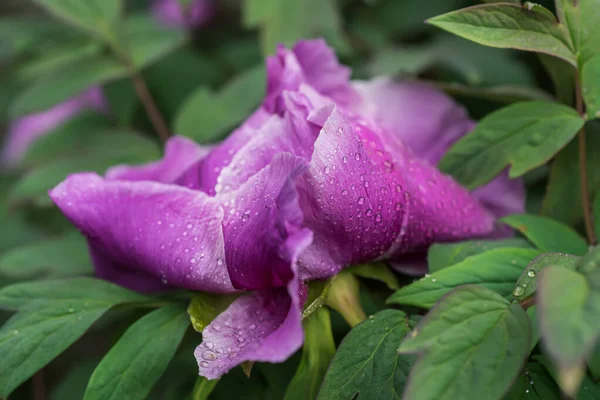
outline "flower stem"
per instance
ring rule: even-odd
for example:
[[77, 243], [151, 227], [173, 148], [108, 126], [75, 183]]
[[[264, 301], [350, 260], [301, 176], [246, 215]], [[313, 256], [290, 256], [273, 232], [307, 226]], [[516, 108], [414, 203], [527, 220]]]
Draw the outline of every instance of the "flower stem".
[[124, 49], [120, 41], [115, 37], [111, 37], [108, 42], [114, 52], [126, 68], [133, 83], [135, 91], [145, 110], [156, 132], [164, 144], [170, 137], [170, 132], [164, 118], [160, 112], [144, 80], [139, 71], [128, 54]]
[[[580, 181], [582, 204], [584, 219], [585, 229], [588, 239], [589, 244], [593, 245], [597, 244], [597, 239], [594, 230], [593, 221], [593, 217], [591, 209], [590, 195], [587, 170], [586, 149], [586, 137], [585, 126], [578, 132], [579, 163]], [[580, 79], [577, 75], [576, 80], [576, 104], [577, 112], [583, 117], [585, 113]]]
[[134, 85], [137, 94], [144, 107], [149, 118], [155, 130], [162, 141], [165, 142], [169, 139], [170, 133], [166, 123], [157, 106], [143, 78], [135, 68], [131, 67], [130, 70], [130, 75]]

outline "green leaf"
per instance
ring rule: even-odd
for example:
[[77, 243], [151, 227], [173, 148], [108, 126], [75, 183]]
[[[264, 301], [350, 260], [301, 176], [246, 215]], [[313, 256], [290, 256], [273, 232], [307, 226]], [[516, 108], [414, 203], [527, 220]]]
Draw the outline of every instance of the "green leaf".
[[449, 32], [483, 45], [502, 48], [511, 48], [548, 54], [561, 58], [573, 65], [577, 64], [573, 46], [565, 27], [559, 24], [557, 20], [549, 15], [550, 12], [540, 12], [541, 7], [531, 10], [517, 5], [505, 4], [492, 4], [469, 7], [432, 18], [428, 22]]
[[341, 343], [331, 363], [318, 396], [318, 400], [352, 399], [356, 397], [367, 399], [394, 398], [401, 398], [414, 357], [403, 355], [399, 355], [396, 351], [398, 345], [403, 339], [409, 330], [416, 325], [415, 319], [408, 317], [404, 312], [397, 310], [384, 310], [354, 327]]
[[52, 360], [82, 336], [88, 328], [106, 312], [112, 305], [108, 302], [91, 302], [85, 307], [83, 303], [75, 302], [53, 302], [49, 304], [38, 303], [26, 312], [18, 313], [0, 329], [0, 356], [2, 360], [0, 367], [0, 396], [7, 397], [13, 390]]
[[587, 252], [587, 243], [578, 233], [569, 227], [554, 220], [536, 215], [526, 214], [504, 217], [501, 221], [517, 230], [541, 250], [548, 252], [559, 252], [577, 255], [585, 255]]
[[189, 325], [189, 320], [184, 308], [180, 305], [172, 305], [160, 308], [148, 314], [130, 326], [120, 339], [103, 359], [95, 370], [91, 377], [84, 396], [84, 400], [134, 399], [146, 399], [153, 386], [160, 377], [173, 357], [182, 338]]
[[517, 280], [525, 268], [533, 259], [542, 253], [536, 249], [501, 248], [490, 250], [484, 253], [472, 256], [456, 264], [433, 273], [407, 286], [403, 287], [392, 295], [387, 302], [393, 304], [413, 305], [425, 308], [430, 308], [441, 298], [453, 289], [464, 284], [477, 284], [492, 290], [506, 298], [511, 296]]
[[115, 59], [108, 55], [96, 54], [87, 58], [65, 66], [56, 72], [37, 79], [18, 95], [11, 105], [9, 112], [10, 117], [14, 119], [20, 117], [47, 109], [72, 97], [93, 86], [127, 75], [127, 70]]
[[513, 292], [513, 297], [517, 300], [525, 299], [535, 294], [537, 287], [538, 274], [546, 267], [556, 267], [565, 268], [571, 270], [575, 270], [581, 259], [580, 257], [558, 253], [546, 253], [548, 254], [543, 254], [533, 260], [523, 272], [517, 281], [515, 288]]
[[304, 323], [305, 337], [301, 361], [297, 371], [287, 389], [285, 395], [284, 400], [309, 400], [316, 399], [319, 389], [322, 383], [330, 363], [336, 351], [335, 345], [331, 329], [331, 325], [329, 311], [325, 308], [318, 308]]
[[282, 43], [287, 46], [291, 46], [301, 39], [307, 39], [322, 36], [335, 48], [348, 52], [348, 46], [342, 33], [342, 22], [335, 2], [331, 0], [247, 0], [244, 4], [244, 20], [250, 26], [261, 26], [261, 40], [264, 54], [269, 54], [273, 52], [278, 44]]
[[577, 267], [578, 271], [585, 274], [590, 273], [600, 268], [600, 246], [596, 245], [597, 246], [592, 247], [588, 253], [582, 258]]
[[120, 303], [146, 303], [153, 299], [101, 280], [90, 278], [75, 278], [62, 280], [19, 283], [3, 287], [0, 291], [0, 308], [20, 311], [1, 327], [0, 332], [0, 396], [6, 397], [17, 387], [82, 336], [88, 328], [110, 308]]
[[600, 52], [598, 45], [600, 41], [600, 15], [597, 0], [556, 0], [557, 13], [561, 22], [567, 26], [569, 32], [577, 54], [580, 68], [590, 59]]
[[51, 277], [61, 277], [77, 275], [89, 275], [93, 273], [93, 269], [85, 239], [79, 232], [73, 232], [60, 238], [40, 242], [15, 248], [5, 253], [0, 256], [0, 275], [14, 279], [37, 279]]
[[140, 13], [128, 17], [124, 22], [124, 30], [125, 34], [122, 38], [122, 44], [131, 58], [136, 69], [140, 70], [151, 65], [178, 48], [186, 42], [187, 38], [184, 31], [167, 27], [157, 23], [155, 17], [144, 13]]
[[592, 351], [600, 335], [600, 268], [585, 275], [565, 268], [549, 267], [540, 272], [537, 294], [537, 303], [539, 322], [545, 347], [552, 358], [557, 364], [560, 376], [559, 383], [564, 392], [571, 396], [575, 394], [585, 373], [585, 356]]
[[549, 101], [553, 100], [552, 96], [544, 90], [532, 87], [520, 85], [501, 85], [490, 87], [475, 87], [453, 82], [449, 82], [435, 81], [432, 85], [454, 96], [461, 96], [479, 99], [483, 99], [499, 103], [504, 103], [508, 104], [512, 103], [528, 101]]
[[[65, 156], [37, 165], [24, 174], [10, 192], [9, 201], [13, 203], [32, 200], [42, 205], [51, 204], [47, 192], [71, 174], [76, 172], [87, 171], [103, 174], [109, 167], [120, 164], [136, 164], [156, 160], [160, 155], [156, 143], [150, 139], [130, 131], [92, 131], [87, 135], [81, 135], [80, 131], [66, 129], [60, 131], [60, 134], [46, 136], [39, 140], [49, 145], [49, 157], [54, 152], [68, 152]], [[28, 161], [45, 156], [41, 149], [35, 156], [27, 155]]]
[[[594, 382], [586, 375], [585, 375], [580, 386], [580, 390], [578, 392], [576, 396], [572, 396], [577, 400], [595, 400], [600, 398], [600, 386]], [[542, 364], [555, 381], [555, 382], [560, 380], [559, 372], [556, 367], [549, 358], [540, 354], [533, 356], [533, 359]]]
[[231, 304], [240, 295], [216, 295], [208, 293], [197, 293], [190, 302], [188, 306], [187, 311], [193, 327], [198, 332], [202, 332], [205, 327]]
[[560, 59], [543, 54], [539, 54], [538, 58], [548, 73], [554, 86], [557, 100], [564, 104], [569, 106], [573, 105], [575, 90], [575, 75], [576, 69], [570, 64]]
[[191, 400], [208, 400], [216, 385], [219, 383], [218, 379], [209, 380], [205, 377], [199, 376], [196, 380], [192, 394]]
[[473, 131], [466, 135], [451, 147], [439, 164], [440, 169], [452, 175], [462, 184], [471, 189], [486, 184], [510, 164], [510, 177], [517, 177], [545, 163], [570, 141], [582, 127], [584, 122], [574, 109], [558, 104], [541, 102], [525, 102], [511, 105], [493, 113], [484, 118]]
[[536, 362], [531, 362], [526, 365], [524, 370], [521, 374], [504, 400], [560, 400], [561, 398], [559, 390], [552, 378], [548, 373], [543, 366]]
[[[552, 218], [571, 226], [580, 226], [583, 222], [583, 209], [581, 201], [581, 181], [579, 171], [579, 160], [578, 141], [573, 141], [559, 152], [552, 164], [545, 196], [543, 200], [541, 214]], [[598, 152], [600, 148], [600, 121], [589, 121], [586, 125], [586, 156], [588, 176], [588, 183], [591, 194], [600, 189], [600, 156]], [[573, 206], [565, 206], [567, 204]]]
[[420, 356], [411, 371], [404, 398], [408, 399], [463, 400], [495, 400], [501, 398], [517, 377], [529, 352], [530, 344], [530, 329], [528, 317], [523, 309], [517, 304], [511, 304], [501, 296], [483, 287], [472, 285], [465, 285], [450, 292], [424, 317], [412, 333], [402, 342], [398, 351], [402, 354], [420, 352]]
[[36, 3], [45, 8], [51, 13], [68, 23], [84, 31], [93, 33], [107, 39], [112, 36], [120, 17], [122, 10], [121, 0], [87, 0], [83, 2], [79, 0], [34, 0]]
[[597, 54], [586, 62], [583, 66], [581, 71], [582, 89], [586, 107], [586, 111], [589, 119], [600, 118], [600, 54]]
[[265, 71], [263, 66], [259, 66], [246, 71], [227, 83], [218, 93], [214, 93], [205, 87], [198, 89], [186, 100], [176, 116], [174, 131], [182, 135], [187, 136], [202, 143], [213, 142], [223, 138], [227, 131], [245, 119], [263, 98], [265, 83]]
[[94, 278], [83, 277], [77, 278], [19, 283], [3, 287], [0, 291], [0, 308], [12, 310], [25, 309], [32, 309], [40, 305], [49, 306], [53, 304], [61, 305], [66, 303], [95, 305], [109, 307], [122, 303], [129, 303], [152, 302], [153, 298], [136, 293], [106, 281]]
[[[19, 94], [10, 107], [9, 112], [12, 119], [44, 110], [54, 105], [62, 102], [95, 85], [99, 85], [129, 75], [127, 68], [118, 60], [109, 54], [99, 53], [64, 66], [59, 70], [35, 80], [29, 87]], [[124, 41], [131, 50], [129, 54], [133, 61], [134, 66], [138, 69], [142, 69], [150, 65], [183, 44], [186, 39], [184, 34], [179, 31], [158, 26], [153, 19], [144, 15], [136, 15], [128, 18], [124, 24]]]
[[479, 240], [467, 241], [456, 243], [436, 243], [429, 247], [427, 256], [429, 271], [431, 273], [436, 272], [442, 269], [458, 263], [472, 256], [484, 253], [490, 250], [502, 248], [531, 248], [532, 246], [527, 240], [519, 238], [510, 238], [512, 239], [494, 240]]
[[365, 264], [363, 265], [356, 266], [346, 269], [350, 272], [356, 275], [364, 278], [376, 280], [386, 284], [389, 289], [396, 290], [400, 287], [396, 277], [385, 264]]

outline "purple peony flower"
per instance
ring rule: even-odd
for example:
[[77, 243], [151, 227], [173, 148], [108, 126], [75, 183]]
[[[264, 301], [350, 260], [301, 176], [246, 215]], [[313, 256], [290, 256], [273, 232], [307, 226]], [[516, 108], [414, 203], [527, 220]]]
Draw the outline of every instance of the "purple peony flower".
[[19, 162], [29, 146], [38, 138], [48, 133], [79, 112], [85, 109], [106, 110], [106, 104], [99, 88], [94, 87], [74, 97], [47, 110], [34, 114], [23, 117], [15, 121], [9, 126], [7, 136], [1, 157], [2, 164], [6, 166], [14, 166]]
[[[396, 260], [425, 250], [431, 243], [494, 235], [495, 217], [512, 208], [522, 207], [523, 198], [515, 201], [519, 193], [499, 197], [489, 207], [433, 166], [449, 145], [473, 126], [463, 109], [439, 92], [418, 84], [396, 84], [391, 82], [349, 83], [350, 70], [339, 65], [334, 54], [322, 40], [300, 42], [292, 51], [280, 47], [276, 56], [269, 59], [267, 93], [263, 105], [224, 141], [209, 150], [179, 136], [169, 140], [163, 160], [145, 166], [113, 168], [103, 177], [87, 173], [72, 175], [50, 192], [53, 201], [87, 237], [99, 276], [136, 290], [155, 291], [173, 286], [218, 293], [246, 291], [203, 331], [203, 341], [195, 351], [201, 375], [213, 379], [246, 360], [274, 362], [284, 361], [302, 345], [301, 309], [306, 297], [306, 281], [331, 277], [348, 265], [376, 260]], [[513, 186], [503, 177], [489, 185], [488, 191], [510, 191]]]
[[182, 0], [156, 0], [153, 4], [152, 11], [158, 20], [165, 25], [176, 27], [187, 27], [192, 28], [197, 27], [207, 22], [212, 16], [214, 12], [214, 6], [212, 0], [189, 0], [186, 5]]

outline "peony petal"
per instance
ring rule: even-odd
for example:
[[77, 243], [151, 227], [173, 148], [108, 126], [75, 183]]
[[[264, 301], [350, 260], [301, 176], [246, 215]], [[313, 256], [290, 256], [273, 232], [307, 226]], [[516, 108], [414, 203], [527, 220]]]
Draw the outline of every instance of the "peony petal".
[[[332, 275], [344, 266], [376, 259], [395, 258], [402, 254], [420, 251], [435, 241], [445, 241], [489, 234], [493, 229], [493, 219], [467, 191], [450, 178], [442, 174], [427, 162], [417, 158], [399, 142], [391, 155], [380, 140], [390, 135], [370, 122], [332, 106], [328, 118], [322, 109], [315, 109], [308, 119], [314, 123], [325, 121], [315, 145], [308, 173], [299, 178], [299, 191], [307, 227], [313, 231], [315, 236], [313, 243], [301, 257], [299, 264], [301, 279], [325, 278]], [[307, 95], [312, 99], [319, 97], [313, 92]]]
[[[394, 82], [387, 78], [380, 78], [367, 82], [354, 82], [353, 86], [361, 96], [361, 101], [351, 105], [353, 110], [381, 125], [390, 133], [385, 139], [387, 148], [393, 153], [405, 151], [403, 146], [408, 146], [416, 156], [436, 166], [443, 156], [456, 141], [474, 128], [475, 124], [468, 116], [465, 109], [444, 93], [426, 84], [412, 81]], [[485, 186], [474, 191], [473, 196], [481, 201], [485, 208], [498, 218], [509, 214], [525, 212], [525, 194], [524, 185], [521, 179], [510, 180], [505, 172]]]
[[220, 173], [215, 190], [218, 195], [236, 189], [264, 167], [271, 163], [273, 157], [280, 153], [287, 152], [308, 160], [311, 158], [315, 141], [319, 133], [319, 127], [307, 121], [309, 103], [306, 97], [297, 92], [284, 92], [282, 98], [286, 105], [286, 111], [283, 116], [273, 115], [257, 130], [252, 138], [241, 148], [236, 153], [229, 164]]
[[289, 259], [283, 256], [288, 240], [294, 240], [294, 236], [302, 231], [303, 215], [298, 203], [295, 181], [306, 170], [307, 164], [304, 159], [288, 153], [281, 153], [274, 157], [271, 163], [251, 178], [237, 190], [215, 197], [222, 203], [224, 211], [223, 229], [224, 233], [226, 258], [230, 277], [234, 286], [239, 289], [254, 290], [285, 286], [293, 276], [289, 265]]
[[181, 179], [186, 182], [199, 182], [196, 188], [212, 195], [216, 194], [215, 187], [219, 176], [224, 167], [230, 164], [236, 153], [252, 139], [260, 128], [272, 116], [260, 107], [237, 129], [233, 132], [221, 143], [212, 149], [212, 151], [200, 162], [196, 166], [191, 168], [186, 172], [186, 176]]
[[352, 110], [363, 116], [372, 120], [392, 133], [394, 137], [412, 150], [416, 156], [429, 161], [432, 165], [436, 165], [452, 144], [474, 127], [474, 122], [469, 118], [465, 109], [444, 93], [426, 84], [412, 81], [395, 82], [387, 78], [380, 78], [371, 81], [361, 82], [353, 82], [353, 86], [361, 96], [361, 101], [351, 106]]
[[[302, 346], [303, 336], [301, 307], [303, 303], [299, 281], [295, 277], [288, 282], [287, 290], [282, 288], [256, 292], [238, 299], [203, 330], [203, 342], [196, 348], [195, 353], [201, 375], [209, 379], [216, 379], [234, 367], [245, 361], [283, 362]], [[309, 231], [303, 230], [294, 235], [294, 239], [287, 242], [287, 250], [291, 269], [295, 275], [297, 257], [311, 241], [312, 237]]]
[[138, 182], [106, 180], [95, 174], [81, 173], [69, 177], [50, 192], [51, 198], [63, 212], [87, 238], [95, 260], [98, 276], [137, 290], [151, 291], [161, 287], [174, 286], [214, 292], [233, 292], [224, 261], [223, 235], [221, 225], [223, 216], [222, 209], [216, 201], [203, 193], [177, 186], [145, 181]]
[[152, 7], [152, 11], [156, 18], [162, 23], [167, 26], [180, 27], [197, 27], [205, 23], [213, 16], [214, 12], [211, 0], [192, 0], [186, 9], [182, 3], [178, 0], [156, 0]]
[[281, 111], [281, 94], [286, 90], [296, 91], [302, 83], [308, 84], [321, 94], [330, 98], [337, 103], [343, 105], [356, 101], [356, 94], [348, 82], [352, 71], [347, 67], [340, 65], [334, 52], [323, 39], [299, 41], [291, 51], [282, 46], [278, 47], [276, 55], [267, 58], [267, 96], [263, 106], [270, 112], [275, 113]]
[[106, 104], [100, 89], [95, 87], [47, 110], [21, 118], [11, 124], [8, 129], [8, 135], [0, 159], [4, 165], [14, 166], [18, 163], [28, 147], [38, 138], [50, 132], [64, 122], [79, 112], [85, 109], [94, 109], [100, 111], [106, 111]]
[[[180, 136], [176, 136], [169, 139], [165, 146], [165, 153], [163, 159], [158, 161], [139, 166], [117, 166], [109, 169], [106, 174], [106, 178], [110, 180], [145, 181], [151, 181], [163, 183], [174, 183], [178, 181], [187, 170], [205, 157], [210, 152], [210, 147], [204, 147], [200, 146], [191, 140]], [[188, 183], [192, 186], [196, 186], [191, 182]]]

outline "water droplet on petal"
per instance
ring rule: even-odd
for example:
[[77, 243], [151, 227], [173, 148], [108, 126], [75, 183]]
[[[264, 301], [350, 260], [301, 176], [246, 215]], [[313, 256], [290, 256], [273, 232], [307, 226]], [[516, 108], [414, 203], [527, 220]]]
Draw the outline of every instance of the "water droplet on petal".
[[358, 198], [357, 202], [359, 205], [363, 205], [365, 202], [365, 198], [361, 196], [361, 197]]
[[206, 361], [201, 361], [199, 364], [199, 366], [205, 368], [207, 368], [211, 365]]
[[209, 350], [207, 350], [202, 353], [202, 358], [206, 359], [207, 360], [213, 360], [217, 358], [216, 354], [213, 352]]

